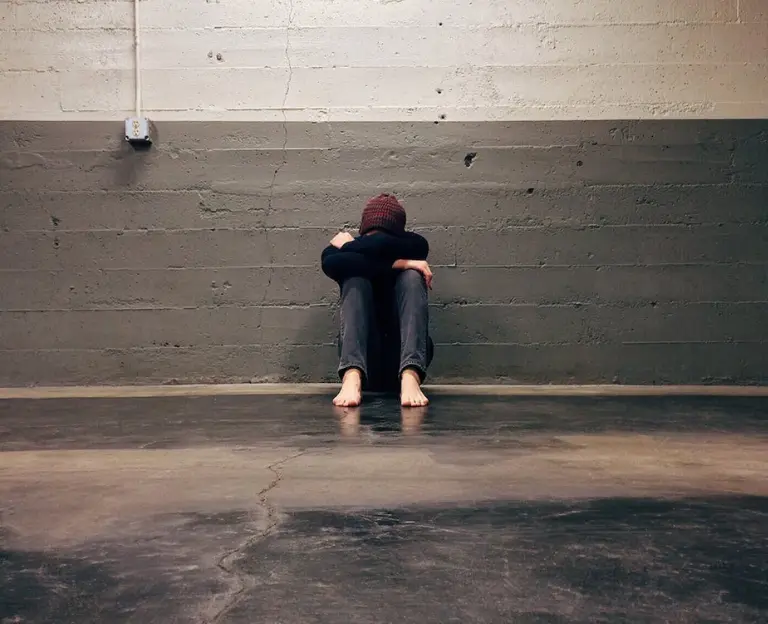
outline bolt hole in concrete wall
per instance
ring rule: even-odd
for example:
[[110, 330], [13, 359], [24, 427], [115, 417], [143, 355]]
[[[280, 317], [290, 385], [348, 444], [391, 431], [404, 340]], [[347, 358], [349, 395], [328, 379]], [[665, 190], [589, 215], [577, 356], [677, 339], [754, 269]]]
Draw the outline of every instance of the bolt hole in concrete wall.
[[47, 2], [0, 2], [0, 89], [0, 381], [2, 385], [235, 381], [314, 381], [334, 379], [337, 288], [318, 272], [318, 254], [337, 228], [356, 223], [365, 198], [383, 190], [395, 192], [407, 206], [410, 226], [429, 237], [437, 277], [430, 314], [438, 352], [430, 379], [436, 382], [762, 383], [766, 380], [768, 289], [768, 123], [768, 15], [763, 0], [607, 1], [431, 1], [299, 0], [266, 12], [250, 2], [204, 3], [194, 10], [174, 0], [141, 0], [142, 111], [153, 121], [154, 146], [140, 155], [122, 143], [122, 120], [134, 114], [133, 7], [129, 1]]

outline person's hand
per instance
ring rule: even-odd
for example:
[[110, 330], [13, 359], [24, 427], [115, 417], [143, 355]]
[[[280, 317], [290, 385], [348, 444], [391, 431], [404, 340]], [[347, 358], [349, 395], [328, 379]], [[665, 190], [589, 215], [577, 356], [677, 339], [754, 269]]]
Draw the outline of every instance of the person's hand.
[[333, 238], [330, 242], [331, 245], [339, 249], [341, 249], [345, 244], [354, 240], [354, 237], [350, 233], [346, 232], [341, 232], [336, 235]]
[[433, 274], [427, 261], [421, 260], [399, 260], [394, 263], [393, 268], [404, 270], [416, 270], [422, 274], [429, 289], [432, 289]]

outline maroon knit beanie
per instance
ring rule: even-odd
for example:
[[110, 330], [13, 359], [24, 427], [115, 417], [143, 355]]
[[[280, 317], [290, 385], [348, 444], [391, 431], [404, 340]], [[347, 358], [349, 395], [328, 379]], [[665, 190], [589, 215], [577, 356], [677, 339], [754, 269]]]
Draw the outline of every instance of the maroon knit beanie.
[[363, 235], [372, 230], [379, 229], [397, 235], [405, 233], [406, 215], [405, 210], [394, 195], [386, 194], [382, 194], [370, 199], [367, 203], [363, 211], [360, 228], [360, 234]]

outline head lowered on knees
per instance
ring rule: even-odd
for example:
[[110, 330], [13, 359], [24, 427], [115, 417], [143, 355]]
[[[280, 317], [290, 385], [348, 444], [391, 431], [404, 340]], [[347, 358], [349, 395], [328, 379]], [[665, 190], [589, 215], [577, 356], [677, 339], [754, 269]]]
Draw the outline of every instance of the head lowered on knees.
[[394, 195], [384, 193], [370, 199], [363, 210], [360, 227], [360, 236], [376, 232], [385, 232], [394, 235], [401, 235], [405, 233], [406, 217], [405, 210]]

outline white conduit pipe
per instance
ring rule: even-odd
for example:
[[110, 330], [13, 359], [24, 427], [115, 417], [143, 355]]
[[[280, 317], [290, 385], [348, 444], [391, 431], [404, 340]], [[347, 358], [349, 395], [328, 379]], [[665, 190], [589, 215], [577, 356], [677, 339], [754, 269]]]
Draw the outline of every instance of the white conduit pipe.
[[140, 0], [134, 0], [134, 36], [135, 58], [135, 113], [137, 118], [141, 118], [141, 107], [142, 103], [141, 94], [141, 66], [140, 43]]

